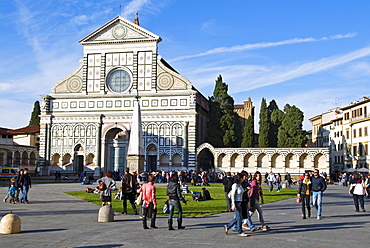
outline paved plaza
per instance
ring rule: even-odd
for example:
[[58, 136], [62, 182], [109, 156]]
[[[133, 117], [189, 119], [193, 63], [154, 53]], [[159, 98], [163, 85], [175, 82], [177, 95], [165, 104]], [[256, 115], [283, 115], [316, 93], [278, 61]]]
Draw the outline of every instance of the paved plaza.
[[[314, 217], [304, 220], [301, 216], [301, 205], [296, 203], [295, 199], [291, 199], [263, 205], [264, 217], [266, 222], [272, 229], [266, 232], [260, 231], [253, 233], [246, 231], [250, 235], [246, 237], [238, 237], [236, 233], [231, 231], [226, 236], [222, 226], [231, 220], [233, 213], [224, 213], [202, 218], [185, 218], [183, 223], [187, 229], [171, 231], [167, 229], [167, 217], [159, 216], [157, 220], [158, 229], [143, 230], [141, 220], [138, 216], [115, 213], [115, 221], [107, 223], [97, 223], [99, 206], [83, 201], [63, 193], [67, 191], [84, 190], [86, 186], [75, 183], [58, 183], [56, 184], [34, 184], [30, 192], [30, 204], [12, 204], [1, 202], [0, 215], [4, 216], [12, 211], [20, 217], [22, 222], [22, 232], [18, 234], [0, 235], [1, 247], [102, 247], [106, 248], [121, 247], [259, 247], [267, 248], [300, 247], [312, 247], [316, 248], [331, 247], [365, 247], [369, 242], [370, 227], [369, 218], [370, 212], [355, 214], [352, 197], [347, 193], [347, 189], [337, 185], [329, 186], [323, 197], [323, 215], [321, 221], [315, 218], [316, 210], [312, 212]], [[0, 195], [5, 196], [8, 187], [0, 187]], [[367, 198], [364, 206], [370, 210], [370, 202]], [[257, 214], [253, 218], [254, 223], [258, 225]]]

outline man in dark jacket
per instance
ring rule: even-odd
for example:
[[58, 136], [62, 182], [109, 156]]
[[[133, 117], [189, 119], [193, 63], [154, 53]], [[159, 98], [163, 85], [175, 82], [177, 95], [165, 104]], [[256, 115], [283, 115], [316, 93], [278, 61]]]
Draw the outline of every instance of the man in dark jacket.
[[231, 207], [231, 200], [228, 196], [228, 194], [231, 190], [231, 188], [234, 182], [234, 178], [231, 176], [231, 172], [227, 172], [226, 175], [226, 176], [223, 180], [224, 189], [225, 195], [227, 206], [227, 211], [232, 212]]
[[22, 189], [22, 196], [20, 197], [20, 201], [27, 204], [29, 203], [28, 198], [27, 199], [29, 189], [32, 187], [31, 182], [31, 180], [28, 173], [28, 169], [26, 168], [25, 168], [23, 173], [24, 174], [20, 176], [19, 183]]
[[127, 214], [127, 200], [129, 200], [135, 215], [137, 215], [138, 214], [135, 203], [135, 199], [137, 191], [136, 189], [137, 183], [136, 177], [129, 173], [129, 169], [127, 166], [125, 169], [125, 173], [122, 180], [122, 185], [123, 205], [123, 210], [122, 214]]
[[321, 219], [322, 207], [322, 200], [323, 192], [326, 190], [327, 186], [326, 182], [325, 182], [324, 178], [319, 175], [319, 170], [315, 168], [313, 177], [311, 178], [312, 188], [312, 195], [313, 201], [312, 199], [313, 204], [317, 211], [317, 219], [319, 220]]

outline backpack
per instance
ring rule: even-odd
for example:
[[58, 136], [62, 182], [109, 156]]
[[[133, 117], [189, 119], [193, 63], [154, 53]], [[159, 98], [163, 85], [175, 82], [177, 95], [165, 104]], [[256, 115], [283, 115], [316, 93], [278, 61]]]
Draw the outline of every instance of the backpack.
[[227, 181], [225, 185], [225, 192], [230, 192], [232, 188], [232, 186], [234, 182], [233, 182], [234, 180], [231, 176], [230, 178], [226, 178]]

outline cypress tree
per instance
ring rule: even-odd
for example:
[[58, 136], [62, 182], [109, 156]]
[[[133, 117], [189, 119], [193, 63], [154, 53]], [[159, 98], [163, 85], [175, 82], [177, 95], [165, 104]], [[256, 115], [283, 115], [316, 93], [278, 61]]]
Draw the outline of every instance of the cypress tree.
[[41, 114], [40, 104], [39, 101], [35, 101], [32, 113], [30, 119], [28, 127], [29, 126], [35, 126], [40, 125], [40, 119], [39, 115]]
[[278, 147], [305, 147], [307, 140], [306, 132], [302, 128], [302, 123], [304, 118], [304, 114], [300, 109], [295, 106], [290, 106], [288, 103], [284, 108], [285, 115], [281, 125], [278, 131]]
[[207, 131], [206, 142], [210, 143], [212, 146], [217, 147], [222, 147], [223, 143], [222, 139], [223, 135], [220, 124], [221, 114], [221, 110], [219, 104], [219, 103], [214, 101], [214, 97], [210, 97], [208, 101], [209, 103], [209, 109], [207, 127]]
[[268, 108], [267, 106], [268, 114], [269, 126], [268, 137], [269, 143], [269, 147], [277, 147], [277, 142], [278, 128], [279, 126], [275, 124], [272, 120], [272, 115], [274, 111], [279, 109], [277, 104], [275, 100], [271, 100], [273, 101], [270, 101]]
[[241, 147], [246, 148], [250, 147], [254, 147], [254, 119], [252, 115], [245, 120], [245, 125], [243, 135], [242, 144], [241, 142]]
[[[213, 136], [221, 134], [222, 144], [223, 147], [230, 147], [235, 146], [237, 141], [235, 127], [235, 121], [236, 119], [234, 111], [234, 101], [232, 97], [228, 95], [228, 85], [222, 81], [222, 77], [223, 76], [219, 75], [216, 81], [215, 88], [213, 94], [213, 102], [217, 104], [211, 107], [220, 108], [220, 115], [218, 119], [219, 123], [220, 131], [219, 133], [212, 133], [211, 131], [215, 129], [214, 127], [219, 126], [215, 123], [217, 119], [213, 119], [214, 123], [210, 118], [208, 123], [210, 128], [207, 134], [208, 140], [215, 139], [210, 136]], [[215, 126], [211, 128], [211, 125]], [[216, 110], [213, 111], [216, 112]]]
[[269, 138], [271, 148], [272, 147], [277, 147], [278, 145], [278, 130], [281, 125], [284, 118], [284, 113], [282, 110], [276, 109], [272, 112], [271, 117], [270, 134]]
[[259, 129], [258, 146], [261, 147], [268, 147], [269, 145], [269, 141], [268, 137], [269, 133], [269, 122], [268, 111], [265, 98], [262, 98], [261, 105], [260, 105], [259, 124]]

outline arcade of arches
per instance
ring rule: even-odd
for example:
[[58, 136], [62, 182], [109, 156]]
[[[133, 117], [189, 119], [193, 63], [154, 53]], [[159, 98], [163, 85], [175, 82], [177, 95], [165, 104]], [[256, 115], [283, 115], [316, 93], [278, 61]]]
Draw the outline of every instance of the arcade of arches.
[[215, 148], [207, 142], [198, 147], [197, 152], [197, 170], [215, 170], [235, 172], [239, 172], [242, 170], [252, 173], [258, 170], [263, 173], [272, 171], [275, 173], [285, 173], [287, 172], [293, 175], [301, 175], [307, 170], [319, 169], [322, 172], [330, 173], [329, 160], [329, 150], [326, 148]]

